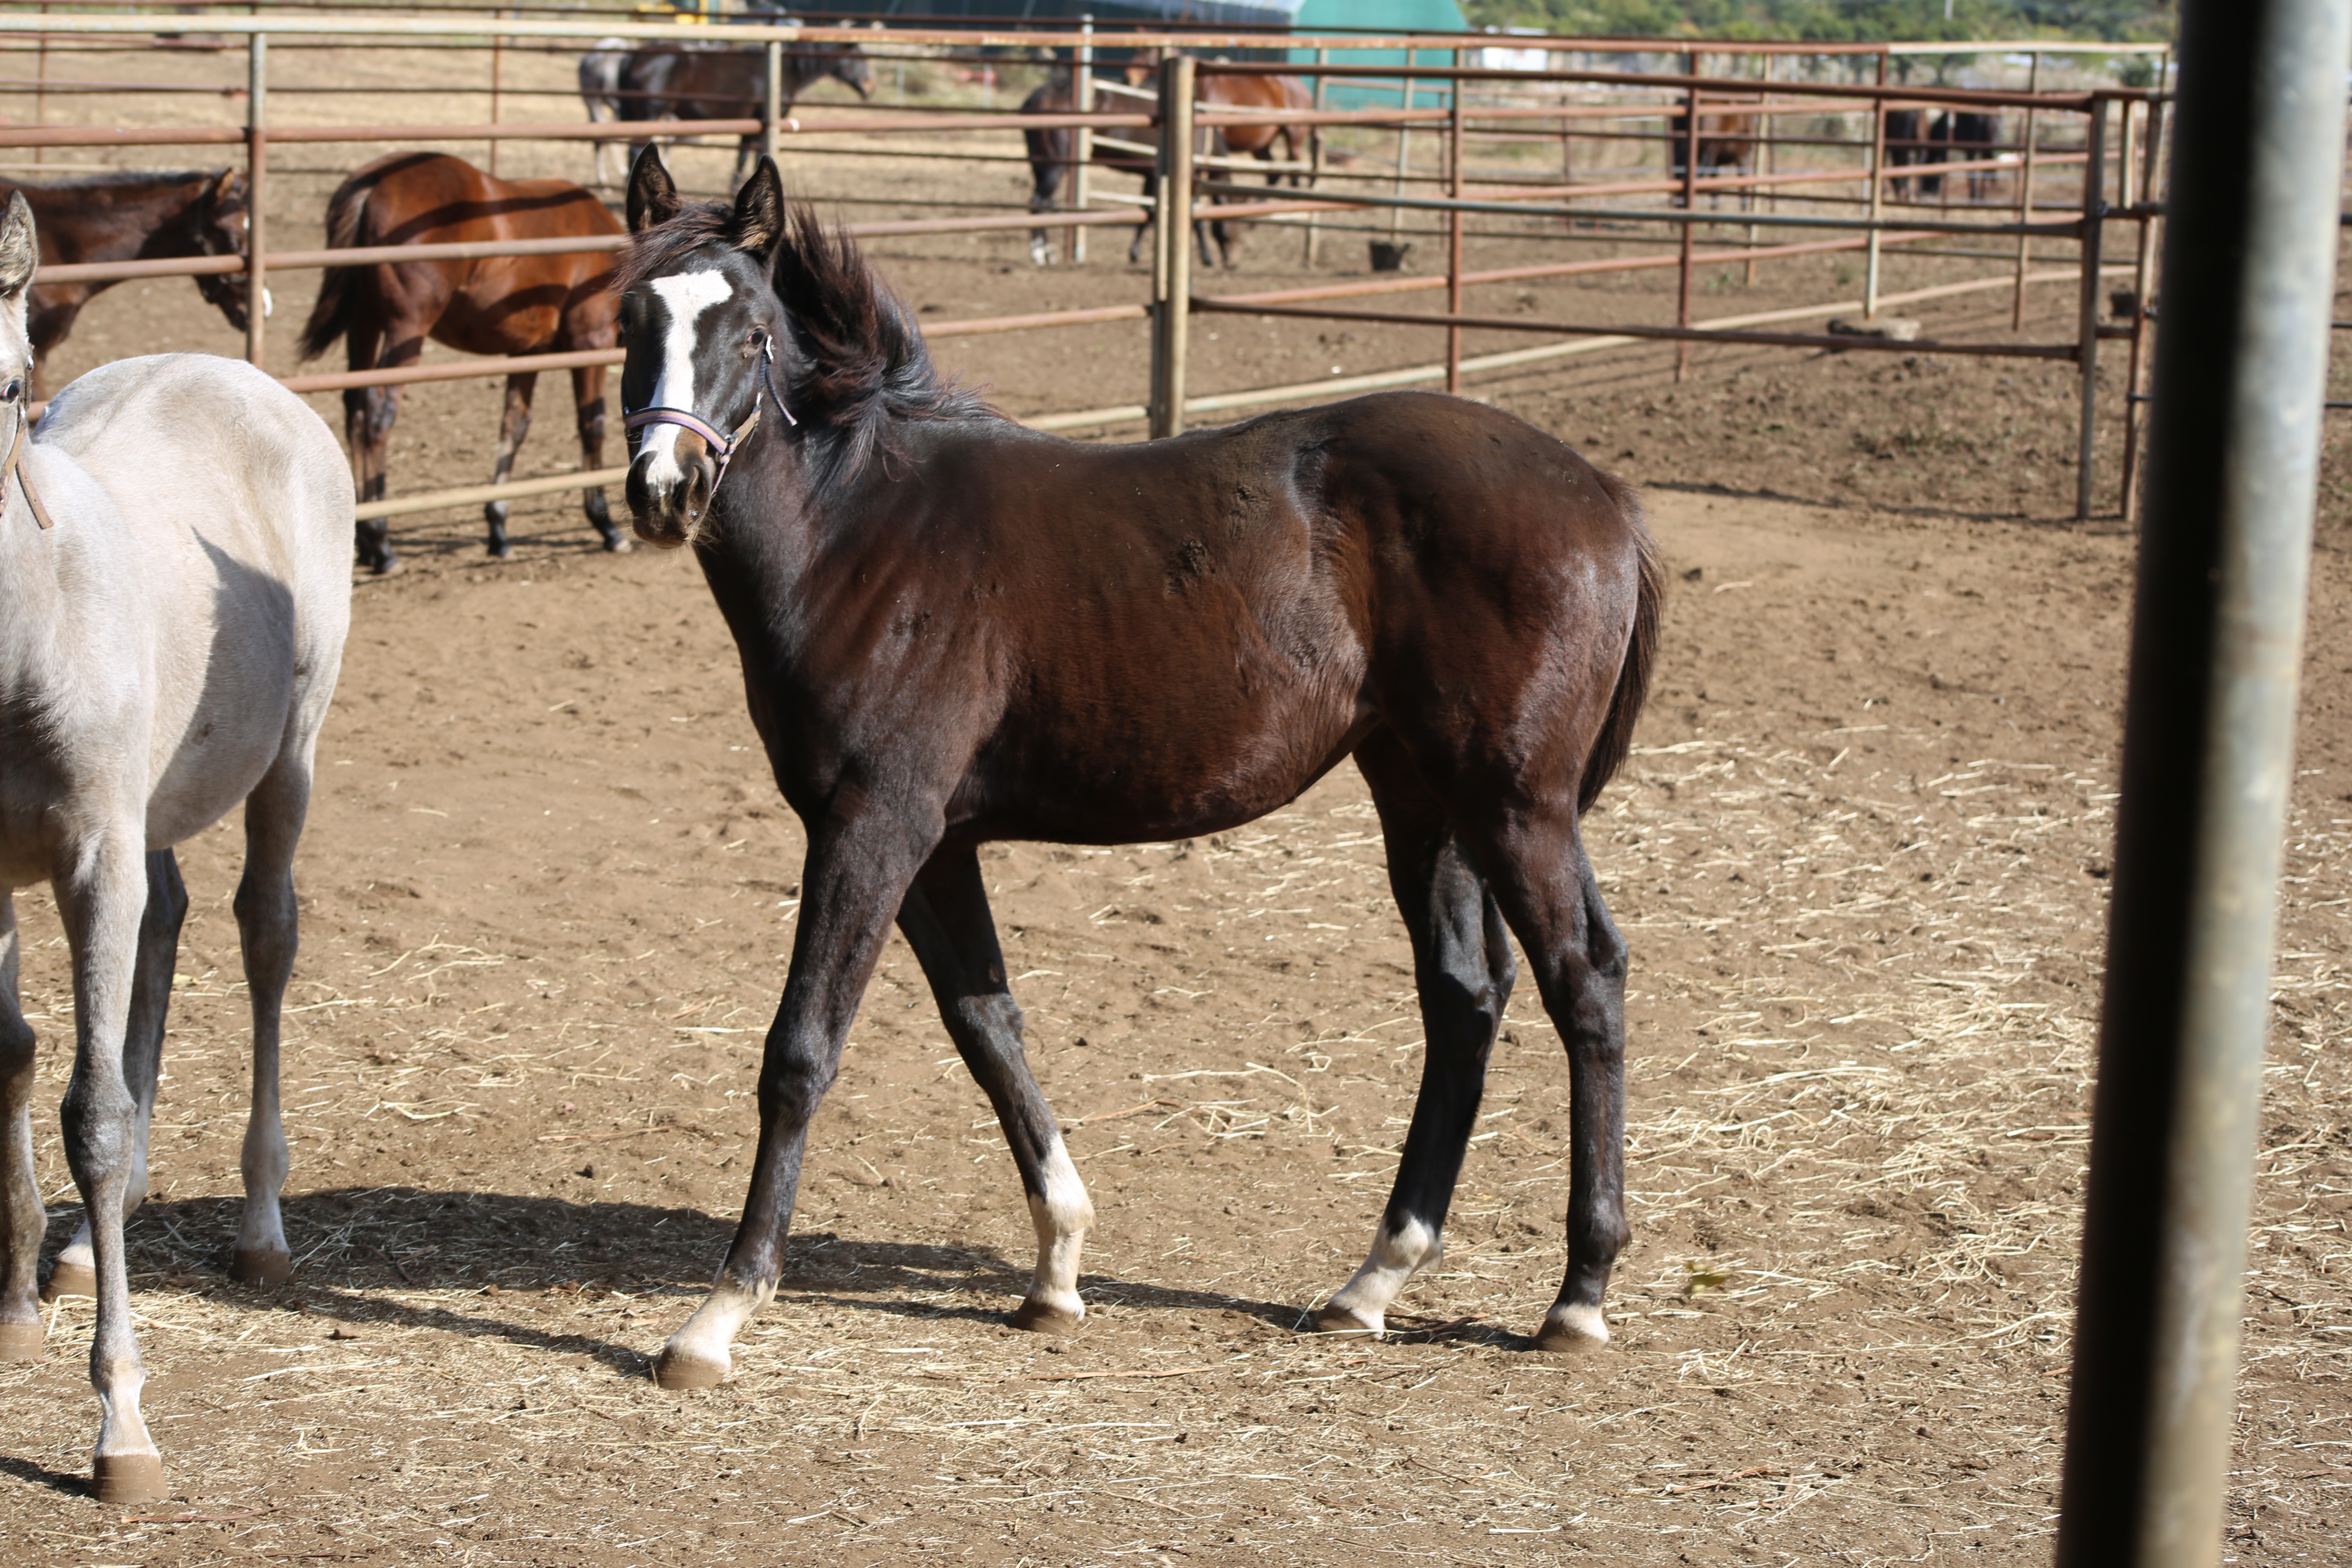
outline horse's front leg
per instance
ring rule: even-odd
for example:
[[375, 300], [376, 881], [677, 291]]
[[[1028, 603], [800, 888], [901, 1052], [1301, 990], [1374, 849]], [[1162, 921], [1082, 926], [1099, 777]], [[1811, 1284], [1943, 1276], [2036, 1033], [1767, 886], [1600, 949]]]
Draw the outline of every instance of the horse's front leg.
[[36, 1079], [36, 1034], [22, 1014], [18, 1002], [19, 942], [11, 893], [0, 889], [0, 1363], [37, 1359], [44, 1338], [37, 1298], [37, 1268], [46, 1218], [34, 1157], [29, 1110]]
[[99, 1500], [119, 1504], [153, 1500], [166, 1494], [162, 1462], [139, 1410], [144, 1373], [131, 1321], [122, 1226], [132, 1158], [137, 1102], [124, 1074], [124, 1048], [145, 895], [142, 819], [132, 814], [107, 826], [52, 879], [73, 957], [77, 1041], [76, 1060], [60, 1111], [66, 1153], [90, 1222], [98, 1309], [90, 1357], [91, 1377], [104, 1411], [93, 1461]]
[[[508, 483], [520, 445], [527, 437], [536, 379], [536, 372], [520, 372], [509, 375], [491, 482], [494, 486]], [[511, 556], [511, 549], [505, 530], [510, 504], [500, 499], [486, 503], [485, 515], [488, 529], [488, 550], [492, 556], [502, 559]]]
[[[125, 1080], [137, 1105], [124, 1200], [125, 1216], [142, 1202], [148, 1188], [149, 1143], [178, 941], [189, 901], [173, 851], [167, 848], [146, 855], [147, 900], [142, 921], [122, 1057]], [[92, 1298], [97, 1292], [90, 1222], [86, 1213], [83, 1224], [55, 1260], [41, 1294], [46, 1300], [70, 1294]]]
[[1039, 1246], [1032, 1286], [1011, 1321], [1015, 1327], [1055, 1331], [1076, 1328], [1086, 1313], [1076, 1288], [1080, 1250], [1094, 1216], [1090, 1201], [1066, 1150], [1058, 1124], [1025, 1062], [1020, 1010], [1009, 992], [1003, 962], [974, 850], [961, 847], [940, 850], [925, 868], [906, 898], [898, 923], [924, 969], [951, 1039], [996, 1114], [1022, 1180]]
[[[583, 470], [592, 472], [601, 468], [606, 421], [604, 390], [605, 366], [593, 365], [574, 368], [572, 373], [577, 430]], [[584, 512], [609, 552], [625, 552], [631, 547], [627, 537], [612, 521], [604, 489], [600, 487], [583, 491]]]
[[772, 1298], [779, 1280], [809, 1123], [837, 1072], [840, 1052], [882, 944], [915, 873], [929, 858], [940, 834], [935, 809], [917, 820], [873, 804], [860, 804], [852, 816], [836, 816], [812, 826], [798, 933], [780, 1007], [767, 1037], [757, 1092], [761, 1132], [739, 1230], [706, 1301], [667, 1342], [654, 1367], [655, 1381], [665, 1388], [707, 1387], [719, 1383], [730, 1370], [730, 1345], [744, 1322]]

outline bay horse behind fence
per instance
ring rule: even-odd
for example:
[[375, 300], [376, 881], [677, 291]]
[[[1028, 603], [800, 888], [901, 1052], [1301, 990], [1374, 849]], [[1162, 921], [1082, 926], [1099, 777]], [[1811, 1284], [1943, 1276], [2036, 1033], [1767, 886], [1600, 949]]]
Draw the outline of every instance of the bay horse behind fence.
[[[144, 1378], [129, 1297], [123, 1219], [147, 1194], [149, 1142], [180, 928], [189, 903], [172, 849], [243, 803], [247, 859], [234, 901], [252, 1019], [251, 1100], [241, 1160], [246, 1198], [229, 1270], [240, 1281], [282, 1281], [293, 1268], [278, 1204], [289, 1162], [278, 1093], [282, 1004], [296, 955], [298, 903], [291, 868], [312, 785], [314, 748], [338, 675], [350, 613], [351, 488], [333, 436], [302, 400], [250, 363], [188, 353], [118, 360], [79, 378], [51, 400], [35, 438], [26, 433], [26, 287], [34, 270], [33, 217], [20, 193], [0, 224], [0, 1362], [37, 1360], [44, 1342], [40, 1297], [95, 1296], [89, 1372], [102, 1404], [92, 1469], [100, 1503], [148, 1503], [172, 1492], [140, 1405]], [[36, 1293], [46, 1215], [31, 1142], [37, 1038], [18, 1003], [19, 952], [12, 890], [47, 880], [71, 952], [74, 1063], [59, 1112], [66, 1155], [85, 1219]]]
[[[341, 338], [354, 372], [416, 364], [427, 338], [470, 354], [500, 355], [611, 349], [618, 341], [608, 250], [547, 255], [391, 262], [329, 268], [299, 347], [303, 360], [317, 358]], [[328, 203], [327, 231], [330, 247], [600, 237], [622, 232], [600, 199], [565, 180], [499, 180], [447, 153], [404, 153], [375, 160], [346, 179]], [[380, 500], [386, 491], [389, 441], [401, 400], [398, 385], [379, 385], [345, 390], [346, 434], [360, 500]], [[604, 365], [571, 370], [583, 471], [601, 467], [604, 427]], [[509, 374], [491, 482], [506, 483], [528, 430], [537, 372]], [[362, 563], [381, 574], [396, 566], [384, 518], [358, 524], [357, 551]], [[583, 490], [585, 514], [610, 551], [625, 550], [627, 541], [613, 524], [601, 487]], [[508, 501], [485, 505], [490, 554], [506, 557]]]
[[[244, 255], [248, 220], [246, 175], [229, 169], [198, 171], [131, 172], [83, 175], [38, 184], [0, 177], [0, 204], [11, 191], [22, 191], [37, 223], [43, 267], [143, 259]], [[45, 372], [47, 356], [68, 336], [79, 312], [95, 296], [115, 286], [114, 280], [33, 285], [26, 321], [35, 355], [30, 395], [37, 400], [46, 395]], [[242, 332], [247, 327], [248, 284], [242, 273], [198, 274], [192, 279], [202, 297], [220, 311], [233, 330]]]
[[[1726, 114], [1702, 112], [1696, 141], [1696, 167], [1693, 177], [1703, 179], [1728, 173], [1736, 176], [1753, 171], [1761, 117], [1753, 113]], [[1688, 110], [1675, 113], [1670, 120], [1669, 152], [1670, 178], [1684, 180], [1693, 150]], [[1740, 187], [1744, 205], [1753, 203], [1753, 187]], [[1722, 193], [1719, 188], [1709, 191], [1711, 205], [1719, 201]], [[1679, 205], [1680, 193], [1672, 197]]]
[[636, 443], [626, 491], [640, 538], [693, 548], [734, 638], [772, 775], [808, 832], [792, 963], [759, 1074], [760, 1139], [740, 1226], [710, 1296], [663, 1349], [655, 1374], [665, 1386], [706, 1386], [726, 1376], [737, 1331], [777, 1288], [809, 1130], [893, 921], [919, 957], [955, 1046], [995, 1111], [1026, 1195], [1039, 1252], [1016, 1326], [1068, 1329], [1084, 1316], [1077, 1268], [1092, 1206], [1028, 1065], [976, 850], [993, 839], [1118, 844], [1223, 832], [1278, 809], [1352, 755], [1381, 817], [1392, 888], [1413, 948], [1426, 1039], [1423, 1083], [1391, 1194], [1363, 1267], [1314, 1316], [1320, 1328], [1373, 1333], [1411, 1275], [1434, 1262], [1522, 945], [1568, 1055], [1572, 1129], [1566, 1278], [1536, 1343], [1564, 1351], [1604, 1342], [1603, 1289], [1626, 1232], [1622, 1206], [1624, 946], [1606, 910], [1579, 824], [1627, 752], [1654, 653], [1664, 572], [1632, 490], [1549, 437], [1492, 407], [1423, 393], [1390, 393], [1146, 444], [1099, 447], [1027, 430], [936, 374], [913, 316], [845, 237], [785, 205], [774, 163], [763, 158], [733, 203], [686, 205], [654, 152], [634, 166], [627, 207], [636, 241], [621, 272], [625, 404]]

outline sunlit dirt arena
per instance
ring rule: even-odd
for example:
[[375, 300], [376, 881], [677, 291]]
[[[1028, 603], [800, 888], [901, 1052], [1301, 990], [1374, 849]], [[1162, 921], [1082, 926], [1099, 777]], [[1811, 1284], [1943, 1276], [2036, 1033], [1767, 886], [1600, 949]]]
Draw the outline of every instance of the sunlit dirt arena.
[[[2131, 557], [2120, 522], [2071, 523], [2071, 383], [2063, 370], [1720, 351], [1675, 388], [1665, 351], [1621, 351], [1472, 387], [1642, 482], [1675, 574], [1661, 667], [1633, 762], [1587, 826], [1607, 894], [1633, 947], [1630, 1214], [1605, 1353], [1558, 1361], [1528, 1347], [1562, 1269], [1566, 1065], [1528, 986], [1516, 998], [1440, 1266], [1407, 1291], [1385, 1342], [1304, 1336], [1302, 1318], [1362, 1257], [1421, 1068], [1408, 955], [1364, 788], [1346, 768], [1265, 822], [1216, 838], [1108, 851], [1003, 845], [983, 859], [1039, 1074], [1096, 1203], [1079, 1335], [1050, 1342], [1003, 1326], [1027, 1279], [1031, 1232], [1009, 1159], [903, 945], [888, 949], [814, 1134], [786, 1279], [715, 1392], [661, 1394], [646, 1370], [721, 1257], [747, 1173], [754, 1068], [793, 933], [802, 844], [745, 721], [732, 649], [690, 560], [601, 553], [569, 496], [517, 504], [513, 560], [485, 560], [478, 512], [396, 520], [406, 572], [363, 582], [299, 871], [307, 939], [288, 1016], [290, 1286], [229, 1284], [246, 1089], [233, 819], [183, 854], [191, 897], [146, 1205], [129, 1227], [150, 1416], [176, 1495], [126, 1517], [87, 1498], [89, 1301], [58, 1304], [44, 1363], [0, 1369], [0, 1536], [33, 1563], [719, 1563], [1328, 1562], [1367, 1552], [1441, 1563], [2041, 1563], [2053, 1525]], [[2351, 637], [2344, 468], [2331, 454], [2321, 528], [2226, 1556], [2242, 1563], [2331, 1562], [2340, 1534], [2351, 1120], [2342, 1048]], [[956, 316], [1139, 297], [1138, 277], [1112, 261], [1038, 278], [1014, 235], [876, 247], [914, 301]], [[945, 342], [940, 355], [1028, 413], [1136, 399], [1140, 331]], [[46, 894], [24, 897], [26, 1009], [44, 1036], [39, 1157], [54, 1251], [78, 1216], [50, 1114], [70, 1056], [66, 956]], [[479, 480], [497, 427], [495, 383], [411, 391], [394, 443], [394, 490]], [[86, 311], [58, 374], [150, 347], [236, 348], [184, 282], [121, 287]], [[1210, 387], [1288, 381], [1335, 346], [1289, 323], [1225, 326], [1201, 355]], [[1347, 343], [1350, 370], [1413, 362], [1434, 333]], [[568, 464], [563, 420], [543, 417], [522, 472]], [[1564, 297], [1659, 313], [1664, 300], [1612, 284]], [[1251, 277], [1293, 277], [1289, 240], [1244, 253]], [[310, 245], [324, 175], [272, 243]], [[289, 337], [314, 283], [288, 276], [274, 324]], [[1832, 263], [1759, 284], [1821, 298]]]

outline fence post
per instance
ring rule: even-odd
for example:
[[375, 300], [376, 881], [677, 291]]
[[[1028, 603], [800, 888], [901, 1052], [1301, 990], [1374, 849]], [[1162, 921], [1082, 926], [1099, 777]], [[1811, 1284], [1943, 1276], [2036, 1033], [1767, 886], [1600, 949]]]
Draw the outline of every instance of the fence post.
[[[1465, 196], [1465, 82], [1457, 79], [1451, 84], [1448, 126], [1449, 148], [1448, 152], [1449, 195], [1457, 202]], [[1463, 254], [1466, 214], [1458, 207], [1448, 212], [1447, 312], [1458, 316], [1463, 312]], [[1450, 395], [1460, 393], [1462, 330], [1458, 324], [1447, 326], [1445, 388]]]
[[[1091, 113], [1095, 108], [1094, 74], [1094, 19], [1091, 13], [1081, 15], [1081, 41], [1075, 57], [1071, 100], [1074, 109], [1080, 113]], [[1071, 141], [1073, 162], [1070, 183], [1070, 205], [1074, 210], [1083, 212], [1088, 203], [1093, 133], [1091, 126], [1076, 127]], [[1066, 232], [1066, 253], [1072, 265], [1085, 263], [1087, 230], [1082, 226], [1074, 226]]]
[[[1685, 330], [1691, 326], [1691, 294], [1695, 235], [1695, 202], [1698, 160], [1699, 92], [1696, 80], [1686, 89], [1684, 111], [1684, 132], [1679, 144], [1683, 166], [1681, 202], [1685, 220], [1681, 224], [1678, 254], [1678, 290], [1677, 326]], [[1678, 384], [1686, 377], [1690, 340], [1678, 338], [1675, 346], [1675, 379]], [[1699, 57], [1695, 50], [1685, 56], [1685, 74], [1694, 79], [1698, 76]], [[1676, 144], [1670, 133], [1670, 153]]]
[[[1759, 110], [1753, 121], [1755, 133], [1749, 143], [1745, 162], [1750, 169], [1764, 174], [1774, 171], [1771, 153], [1772, 118], [1770, 112], [1771, 90], [1777, 57], [1769, 51], [1760, 56], [1762, 87], [1759, 91]], [[1752, 252], [1760, 241], [1757, 225], [1751, 221], [1747, 229], [1747, 244], [1751, 252], [1746, 262], [1742, 287], [1755, 287], [1757, 263]], [[1743, 204], [1752, 215], [1761, 192], [1753, 184], [1746, 191]]]
[[[1308, 184], [1310, 189], [1318, 186], [1322, 171], [1324, 126], [1318, 124], [1307, 128], [1309, 169]], [[1304, 265], [1310, 269], [1318, 263], [1319, 235], [1316, 213], [1311, 209], [1305, 216]], [[1327, 79], [1319, 73], [1316, 76], [1312, 101], [1314, 110], [1319, 115], [1327, 107]], [[1317, 64], [1320, 66], [1328, 64], [1328, 47], [1318, 47], [1316, 52]]]
[[[493, 33], [490, 41], [490, 63], [489, 122], [495, 127], [499, 121], [502, 78], [503, 35]], [[487, 172], [495, 177], [498, 171], [499, 140], [494, 136], [489, 141], [486, 161]], [[492, 11], [493, 19], [502, 17], [503, 11]]]
[[782, 41], [771, 38], [764, 47], [764, 78], [762, 116], [762, 145], [764, 153], [772, 162], [780, 160], [781, 122], [782, 116]]
[[[2145, 215], [2138, 219], [2125, 414], [2125, 431], [2119, 508], [2126, 525], [2137, 520], [2136, 484], [2138, 472], [2142, 399], [2140, 391], [2146, 357], [2147, 298], [2152, 256], [2153, 220]], [[2139, 193], [2143, 202], [2153, 202], [2165, 120], [2163, 99], [2159, 96], [2147, 100]]]
[[2139, 547], [2084, 1228], [2055, 1563], [2066, 1568], [2210, 1568], [2223, 1551], [2249, 1216], [2263, 1083], [2283, 839], [2294, 779], [2294, 732], [2336, 262], [2345, 114], [2341, 72], [2352, 37], [2341, 0], [2237, 0], [2184, 5], [2146, 498]]
[[268, 299], [266, 272], [267, 155], [267, 34], [257, 32], [250, 37], [248, 47], [247, 185], [247, 224], [245, 274], [247, 285], [247, 358], [253, 365], [265, 368], [266, 326]]
[[[1885, 131], [1888, 105], [1883, 94], [1873, 98], [1868, 171], [1870, 181], [1867, 215], [1873, 225], [1866, 235], [1864, 314], [1865, 320], [1875, 318], [1881, 266], [1881, 232], [1875, 226], [1884, 214]], [[1887, 84], [1888, 54], [1882, 49], [1877, 58], [1877, 87], [1883, 90]]]
[[1194, 59], [1173, 53], [1161, 61], [1159, 110], [1160, 124], [1158, 226], [1162, 264], [1157, 270], [1163, 280], [1155, 310], [1156, 342], [1150, 433], [1154, 439], [1175, 436], [1183, 431], [1192, 217]]
[[[2032, 192], [2036, 171], [2037, 109], [2029, 105], [2025, 116], [2023, 154], [2017, 197], [2019, 224], [2032, 221]], [[2021, 330], [2024, 310], [2026, 281], [2032, 237], [2021, 234], [2018, 240], [2012, 313], [2012, 331]], [[2038, 95], [2042, 54], [2037, 50], [2031, 56], [2027, 92]]]
[[2105, 203], [2105, 131], [2108, 99], [2095, 94], [2087, 113], [2085, 169], [2081, 224], [2080, 263], [2081, 268], [2076, 356], [2080, 379], [2078, 429], [2076, 520], [2086, 520], [2091, 513], [2098, 336], [2098, 312]]

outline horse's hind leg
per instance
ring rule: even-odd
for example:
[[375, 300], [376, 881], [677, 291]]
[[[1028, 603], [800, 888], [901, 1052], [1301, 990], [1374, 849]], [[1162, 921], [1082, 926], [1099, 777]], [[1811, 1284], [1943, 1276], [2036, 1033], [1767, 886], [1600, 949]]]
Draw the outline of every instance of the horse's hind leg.
[[278, 1195], [289, 1171], [289, 1156], [279, 1111], [280, 1010], [298, 948], [298, 909], [291, 865], [305, 821], [311, 780], [308, 742], [289, 746], [246, 802], [247, 861], [235, 901], [254, 1029], [249, 1116], [240, 1160], [247, 1201], [230, 1263], [232, 1277], [247, 1282], [279, 1283], [291, 1277], [292, 1260], [282, 1229]]
[[89, 1369], [103, 1410], [94, 1462], [98, 1496], [105, 1504], [153, 1500], [165, 1493], [162, 1461], [138, 1408], [145, 1377], [129, 1310], [123, 1220], [138, 1105], [124, 1074], [124, 1046], [144, 907], [143, 822], [135, 810], [100, 830], [97, 842], [79, 847], [52, 882], [73, 955], [77, 1045], [75, 1065], [60, 1110], [65, 1150], [90, 1223], [97, 1302]]
[[1076, 1282], [1083, 1239], [1094, 1218], [1091, 1204], [1066, 1150], [1058, 1125], [1025, 1062], [1021, 1014], [1005, 983], [1005, 969], [974, 852], [969, 847], [940, 849], [919, 875], [902, 905], [898, 924], [920, 962], [956, 1048], [994, 1110], [1021, 1176], [1039, 1247], [1031, 1288], [1011, 1321], [1015, 1327], [1055, 1331], [1074, 1328], [1085, 1316]]
[[[147, 1191], [150, 1130], [155, 1102], [174, 963], [188, 900], [173, 852], [169, 847], [146, 854], [147, 901], [142, 921], [123, 1054], [123, 1075], [137, 1104], [123, 1207], [126, 1216], [142, 1202]], [[42, 1292], [45, 1300], [66, 1295], [96, 1295], [90, 1227], [88, 1217], [55, 1261]]]
[[33, 1360], [39, 1354], [43, 1335], [37, 1297], [37, 1268], [46, 1219], [34, 1158], [29, 1110], [36, 1078], [36, 1036], [18, 1004], [19, 942], [11, 894], [0, 889], [0, 1363]]
[[[491, 484], [500, 486], [509, 481], [520, 444], [527, 437], [537, 373], [524, 371], [509, 375]], [[504, 560], [512, 554], [505, 526], [510, 507], [501, 499], [486, 503], [485, 516], [488, 530], [488, 549], [491, 555]]]
[[1412, 942], [1426, 1042], [1421, 1086], [1392, 1191], [1366, 1262], [1314, 1317], [1318, 1331], [1381, 1332], [1386, 1310], [1412, 1274], [1441, 1258], [1443, 1228], [1480, 1102], [1489, 1057], [1517, 973], [1496, 907], [1440, 803], [1417, 776], [1410, 759], [1390, 733], [1378, 732], [1356, 754], [1380, 809], [1393, 893]]

